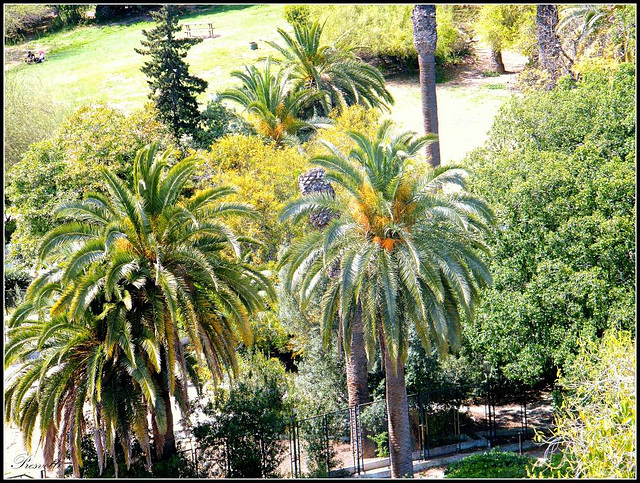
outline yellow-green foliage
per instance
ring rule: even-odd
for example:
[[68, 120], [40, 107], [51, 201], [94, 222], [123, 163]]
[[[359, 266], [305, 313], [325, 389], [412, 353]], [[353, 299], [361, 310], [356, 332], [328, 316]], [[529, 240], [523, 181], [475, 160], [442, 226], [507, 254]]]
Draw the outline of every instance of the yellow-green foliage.
[[[413, 40], [413, 30], [411, 16], [413, 5], [391, 5], [315, 5], [310, 7], [310, 15], [313, 20], [326, 21], [324, 33], [326, 41], [342, 40], [349, 47], [374, 56], [392, 56], [406, 59], [418, 57]], [[464, 44], [465, 33], [460, 27], [464, 26], [464, 12], [452, 5], [437, 5], [436, 16], [438, 39], [435, 55], [444, 62], [451, 60], [457, 50], [461, 49]]]
[[326, 148], [317, 141], [321, 139], [331, 143], [338, 147], [343, 152], [348, 152], [355, 144], [353, 140], [347, 136], [346, 131], [357, 131], [369, 136], [373, 136], [377, 131], [381, 113], [377, 110], [367, 109], [360, 105], [354, 105], [347, 108], [339, 115], [335, 114], [331, 116], [334, 122], [331, 126], [318, 131], [313, 139], [305, 145], [305, 150], [310, 157], [326, 153]]
[[561, 411], [554, 434], [554, 440], [560, 444], [563, 456], [561, 460], [538, 476], [546, 476], [550, 473], [556, 476], [578, 478], [634, 478], [636, 474], [636, 343], [629, 332], [611, 330], [607, 332], [599, 343], [593, 342], [585, 343], [568, 372], [560, 377], [559, 383], [565, 391]]
[[307, 167], [307, 160], [296, 147], [278, 147], [273, 143], [266, 144], [259, 136], [229, 135], [221, 138], [212, 144], [210, 151], [204, 154], [205, 161], [201, 167], [200, 175], [205, 177], [200, 187], [213, 184], [235, 185], [240, 191], [228, 200], [250, 203], [260, 214], [259, 219], [229, 220], [229, 224], [236, 233], [257, 239], [265, 245], [252, 253], [255, 262], [265, 262], [274, 260], [281, 244], [289, 240], [293, 234], [291, 226], [280, 222], [278, 218], [279, 212], [286, 202], [298, 195], [297, 178]]
[[484, 5], [481, 9], [475, 25], [475, 29], [482, 41], [487, 43], [493, 50], [500, 51], [511, 47], [529, 54], [531, 47], [531, 42], [535, 37], [535, 5]]

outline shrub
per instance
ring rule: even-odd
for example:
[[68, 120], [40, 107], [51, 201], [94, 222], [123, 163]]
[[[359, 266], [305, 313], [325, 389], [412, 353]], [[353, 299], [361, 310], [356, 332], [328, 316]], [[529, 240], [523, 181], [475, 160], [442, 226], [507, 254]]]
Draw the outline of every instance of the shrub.
[[24, 39], [27, 35], [35, 33], [38, 27], [45, 26], [47, 21], [53, 16], [54, 12], [50, 5], [38, 4], [9, 4], [4, 6], [4, 16], [5, 38], [8, 43], [14, 43]]
[[64, 122], [54, 137], [32, 145], [19, 162], [9, 169], [7, 175], [6, 194], [11, 204], [8, 212], [16, 218], [17, 226], [12, 236], [12, 259], [32, 268], [37, 262], [36, 252], [42, 236], [54, 226], [54, 209], [60, 202], [81, 199], [86, 192], [102, 190], [97, 167], [106, 166], [121, 177], [126, 178], [131, 171], [133, 158], [138, 149], [155, 140], [167, 139], [166, 130], [156, 118], [153, 109], [146, 108], [126, 116], [121, 112], [105, 105], [84, 106]]
[[285, 5], [283, 13], [284, 18], [290, 25], [301, 24], [306, 24], [310, 22], [310, 10], [309, 5]]
[[634, 329], [635, 232], [635, 76], [631, 67], [623, 64], [615, 72], [585, 74], [573, 89], [558, 88], [551, 92], [529, 93], [524, 98], [511, 101], [496, 119], [487, 146], [470, 155], [473, 189], [495, 209], [496, 223], [490, 243], [493, 255], [490, 269], [494, 277], [494, 286], [485, 292], [474, 323], [465, 325], [465, 354], [478, 364], [486, 364], [506, 379], [534, 384], [545, 378], [554, 378], [558, 367], [567, 367], [577, 350], [579, 340], [599, 338], [608, 327]]
[[[360, 54], [372, 57], [390, 57], [399, 59], [405, 63], [414, 63], [418, 56], [413, 41], [413, 30], [411, 16], [413, 5], [313, 5], [310, 10], [311, 20], [327, 21], [325, 28], [325, 34], [330, 42], [340, 39], [349, 47], [356, 49]], [[469, 14], [465, 9], [472, 9], [468, 6], [437, 5], [436, 17], [438, 34], [438, 43], [436, 49], [437, 62], [444, 63], [452, 61], [467, 49], [472, 36], [466, 18]]]
[[18, 306], [22, 301], [25, 293], [32, 280], [32, 278], [27, 271], [14, 267], [5, 265], [4, 270], [4, 294], [5, 310]]
[[11, 70], [5, 73], [5, 88], [4, 92], [5, 112], [5, 128], [4, 135], [5, 157], [5, 167], [7, 171], [20, 160], [30, 145], [53, 136], [60, 125], [71, 112], [71, 105], [67, 103], [54, 101], [50, 93], [44, 90], [40, 79]]
[[477, 454], [467, 457], [448, 466], [445, 470], [445, 478], [525, 478], [527, 475], [527, 468], [531, 467], [535, 460], [527, 456], [521, 456], [515, 453], [509, 452], [501, 452], [496, 449], [487, 453]]
[[205, 109], [200, 115], [200, 122], [193, 135], [194, 147], [202, 149], [208, 149], [215, 140], [227, 134], [237, 134], [250, 135], [255, 133], [251, 125], [232, 109], [226, 107], [217, 99], [212, 99], [207, 104]]
[[297, 177], [305, 169], [307, 162], [305, 158], [296, 148], [290, 147], [279, 148], [273, 143], [265, 143], [261, 137], [235, 134], [225, 136], [219, 139], [211, 146], [211, 150], [204, 155], [205, 161], [198, 171], [199, 185], [203, 189], [211, 184], [211, 179], [215, 179], [217, 183], [234, 185], [239, 188], [238, 194], [230, 197], [230, 200], [248, 202], [260, 213], [259, 218], [252, 220], [231, 220], [230, 225], [234, 231], [266, 243], [255, 250], [250, 255], [255, 261], [264, 262], [275, 260], [279, 246], [291, 238], [294, 228], [288, 223], [279, 222], [278, 213], [286, 202], [298, 194]]
[[284, 457], [285, 447], [281, 440], [290, 419], [290, 409], [285, 400], [285, 392], [284, 369], [276, 359], [267, 359], [259, 353], [247, 360], [241, 376], [237, 381], [231, 381], [229, 389], [217, 388], [212, 401], [203, 406], [203, 412], [210, 420], [193, 427], [193, 433], [199, 443], [202, 459], [216, 460], [222, 463], [220, 469], [213, 466], [208, 467], [209, 476], [268, 478], [278, 476], [277, 470]]
[[556, 425], [550, 442], [560, 446], [561, 452], [556, 458], [543, 466], [544, 470], [538, 476], [546, 477], [550, 476], [597, 479], [604, 478], [636, 478], [636, 342], [629, 332], [609, 330], [598, 343], [587, 341], [581, 344], [581, 349], [573, 364], [560, 375], [559, 384], [563, 391], [562, 406], [556, 418]]

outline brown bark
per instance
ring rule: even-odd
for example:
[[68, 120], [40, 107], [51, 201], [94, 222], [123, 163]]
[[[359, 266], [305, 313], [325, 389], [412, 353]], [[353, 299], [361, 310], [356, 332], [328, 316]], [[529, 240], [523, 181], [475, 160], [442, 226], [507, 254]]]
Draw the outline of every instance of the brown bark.
[[537, 29], [537, 36], [539, 48], [539, 63], [540, 67], [548, 72], [551, 80], [550, 87], [553, 87], [561, 74], [562, 65], [560, 41], [556, 33], [557, 26], [559, 21], [557, 5], [537, 5], [536, 25]]
[[[358, 305], [352, 323], [352, 332], [349, 355], [345, 355], [348, 397], [349, 401], [349, 407], [354, 408], [370, 401], [370, 395], [368, 389], [368, 367], [366, 353], [364, 347], [364, 338], [362, 316], [362, 311], [360, 305]], [[367, 432], [363, 430], [362, 438], [363, 452], [365, 458], [375, 457], [375, 444], [367, 436]], [[351, 427], [352, 442], [354, 445], [357, 434], [354, 427]]]
[[505, 67], [502, 58], [502, 54], [500, 50], [495, 50], [491, 49], [491, 55], [490, 53], [491, 63], [491, 67], [493, 71], [502, 74], [506, 73]]
[[381, 346], [384, 359], [385, 372], [386, 397], [388, 421], [389, 445], [392, 478], [413, 478], [412, 447], [408, 402], [406, 389], [405, 374], [403, 365], [391, 359], [388, 352], [384, 346], [384, 342], [381, 337]]
[[[435, 5], [415, 5], [412, 14], [414, 41], [418, 54], [420, 77], [421, 100], [422, 104], [424, 130], [426, 134], [430, 133], [438, 134], [439, 130], [438, 125], [436, 87], [435, 58], [434, 54], [437, 40]], [[433, 142], [426, 147], [426, 155], [431, 166], [436, 167], [440, 165], [440, 153], [439, 142]]]
[[155, 378], [157, 383], [164, 403], [167, 425], [166, 431], [161, 434], [157, 425], [155, 415], [152, 419], [152, 428], [155, 448], [158, 459], [165, 460], [169, 459], [177, 451], [176, 446], [173, 425], [173, 416], [170, 395], [168, 390], [162, 382], [162, 377], [156, 373]]

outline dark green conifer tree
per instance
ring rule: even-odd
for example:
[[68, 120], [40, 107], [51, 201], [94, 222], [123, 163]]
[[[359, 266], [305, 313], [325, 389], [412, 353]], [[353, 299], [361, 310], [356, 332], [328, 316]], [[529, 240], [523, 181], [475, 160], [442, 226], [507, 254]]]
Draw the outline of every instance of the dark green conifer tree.
[[174, 5], [165, 5], [157, 12], [151, 13], [158, 25], [149, 31], [143, 30], [146, 40], [141, 41], [142, 46], [147, 49], [134, 49], [137, 53], [150, 56], [150, 60], [145, 62], [141, 70], [149, 78], [148, 83], [151, 89], [150, 97], [154, 102], [160, 114], [161, 119], [178, 140], [183, 134], [193, 135], [197, 128], [200, 118], [196, 98], [196, 94], [203, 93], [207, 86], [207, 82], [197, 77], [189, 75], [187, 63], [183, 60], [191, 46], [200, 43], [202, 39], [176, 37], [181, 29], [178, 25], [179, 8]]

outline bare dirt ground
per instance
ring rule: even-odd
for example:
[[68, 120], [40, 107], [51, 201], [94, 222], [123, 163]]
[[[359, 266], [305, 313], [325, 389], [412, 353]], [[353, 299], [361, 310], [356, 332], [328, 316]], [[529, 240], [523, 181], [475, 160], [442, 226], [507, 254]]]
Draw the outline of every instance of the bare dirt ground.
[[[503, 58], [507, 73], [496, 77], [484, 77], [483, 72], [489, 69], [489, 50], [478, 45], [476, 56], [469, 62], [453, 68], [449, 73], [451, 80], [436, 86], [438, 110], [440, 146], [442, 163], [446, 164], [460, 161], [470, 151], [482, 145], [497, 113], [506, 100], [515, 94], [516, 74], [522, 71], [527, 60], [526, 57], [510, 52], [504, 52]], [[424, 133], [419, 82], [418, 77], [396, 77], [387, 81], [387, 86], [396, 101], [390, 117], [403, 128], [420, 133]]]

